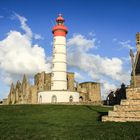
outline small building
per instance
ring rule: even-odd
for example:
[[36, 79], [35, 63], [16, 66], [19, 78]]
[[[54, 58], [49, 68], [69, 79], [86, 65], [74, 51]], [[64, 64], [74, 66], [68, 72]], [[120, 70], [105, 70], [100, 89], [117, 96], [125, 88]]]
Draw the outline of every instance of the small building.
[[78, 85], [77, 92], [79, 92], [80, 96], [80, 101], [86, 101], [84, 102], [89, 101], [96, 102], [101, 101], [101, 96], [100, 83], [94, 82], [84, 82], [82, 83], [81, 83]]

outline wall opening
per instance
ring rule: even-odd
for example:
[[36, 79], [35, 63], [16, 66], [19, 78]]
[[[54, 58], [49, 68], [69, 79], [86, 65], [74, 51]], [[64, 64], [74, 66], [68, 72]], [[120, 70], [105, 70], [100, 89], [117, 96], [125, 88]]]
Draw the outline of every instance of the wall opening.
[[80, 102], [83, 102], [83, 97], [81, 95], [79, 98]]
[[52, 97], [52, 101], [50, 102], [55, 103], [57, 102], [57, 98], [56, 95], [53, 95]]
[[39, 99], [39, 103], [42, 103], [42, 96], [40, 94]]
[[69, 98], [69, 102], [73, 102], [73, 96], [70, 96]]

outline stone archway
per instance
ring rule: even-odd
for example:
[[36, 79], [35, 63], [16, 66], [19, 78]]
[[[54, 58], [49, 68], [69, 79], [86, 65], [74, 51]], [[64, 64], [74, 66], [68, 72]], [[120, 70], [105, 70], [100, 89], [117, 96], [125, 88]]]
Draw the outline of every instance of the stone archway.
[[83, 97], [81, 95], [79, 98], [80, 103], [81, 102], [83, 102]]
[[54, 95], [53, 94], [51, 102], [54, 103], [58, 102], [57, 101], [57, 97], [58, 96]]

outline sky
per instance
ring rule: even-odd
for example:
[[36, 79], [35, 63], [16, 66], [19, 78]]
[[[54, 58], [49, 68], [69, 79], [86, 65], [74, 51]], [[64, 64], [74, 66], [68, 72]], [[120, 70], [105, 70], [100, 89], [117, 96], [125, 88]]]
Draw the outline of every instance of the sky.
[[59, 13], [61, 13], [65, 19], [65, 24], [68, 28], [69, 31], [67, 35], [67, 51], [68, 71], [75, 72], [75, 77], [78, 82], [89, 81], [101, 82], [102, 98], [106, 97], [108, 92], [117, 88], [123, 83], [129, 85], [130, 80], [131, 64], [129, 54], [130, 47], [136, 53], [135, 37], [136, 33], [140, 31], [139, 26], [140, 21], [139, 14], [140, 0], [119, 0], [115, 1], [109, 0], [59, 0], [21, 0], [0, 0], [0, 99], [6, 98], [9, 92], [11, 82], [16, 83], [17, 79], [21, 80], [24, 73], [28, 75], [30, 80], [32, 81], [33, 76], [37, 73], [42, 71], [51, 72], [51, 61], [53, 36], [52, 33], [52, 28], [55, 24], [55, 20]]

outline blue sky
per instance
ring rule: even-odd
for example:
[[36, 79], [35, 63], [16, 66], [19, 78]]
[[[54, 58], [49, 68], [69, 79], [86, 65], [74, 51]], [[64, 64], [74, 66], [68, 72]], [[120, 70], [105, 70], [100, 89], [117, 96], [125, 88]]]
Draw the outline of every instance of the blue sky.
[[[53, 38], [51, 31], [58, 13], [62, 13], [67, 23], [65, 23], [69, 30], [67, 37], [67, 41], [71, 41], [70, 46], [78, 47], [73, 51], [78, 53], [80, 45], [73, 42], [75, 38], [79, 40], [85, 40], [90, 42], [92, 46], [87, 50], [83, 46], [87, 44], [82, 44], [83, 50], [81, 50], [83, 55], [82, 57], [86, 55], [87, 60], [90, 60], [92, 66], [92, 60], [92, 59], [97, 58], [97, 61], [101, 60], [103, 64], [106, 57], [107, 59], [105, 62], [109, 63], [110, 69], [115, 66], [111, 64], [116, 64], [116, 59], [110, 64], [110, 62], [114, 58], [120, 59], [123, 64], [119, 64], [123, 70], [117, 70], [121, 72], [121, 76], [126, 73], [128, 75], [131, 68], [129, 58], [129, 48], [132, 47], [135, 53], [136, 50], [135, 45], [135, 36], [136, 32], [140, 31], [139, 26], [140, 21], [139, 14], [140, 0], [119, 0], [115, 1], [111, 0], [76, 0], [61, 0], [57, 1], [51, 0], [26, 0], [22, 1], [16, 0], [1, 0], [0, 3], [0, 41], [4, 40], [8, 35], [9, 31], [16, 31], [24, 34], [25, 30], [21, 29], [21, 21], [17, 18], [12, 18], [15, 14], [15, 13], [27, 19], [26, 24], [31, 30], [33, 34], [39, 34], [41, 37], [41, 39], [32, 39], [31, 44], [37, 44], [43, 48], [44, 48], [46, 57], [50, 57], [52, 52], [52, 47], [51, 43]], [[85, 69], [81, 65], [83, 64], [77, 66], [70, 61], [68, 67], [70, 71], [77, 71], [77, 80], [82, 81], [88, 80], [106, 82], [108, 81], [111, 85], [119, 86], [121, 82], [126, 82], [127, 85], [130, 82], [127, 80], [122, 80], [113, 77], [114, 73], [110, 75], [108, 73], [102, 73], [101, 71], [98, 73], [94, 72], [95, 68], [91, 67]], [[8, 84], [4, 82], [3, 78], [1, 78], [0, 83], [0, 99], [6, 97], [9, 90]], [[4, 68], [0, 67], [0, 71], [1, 73], [5, 71], [7, 72]], [[100, 77], [95, 78], [94, 73]], [[17, 70], [17, 75], [22, 75]], [[70, 56], [74, 57], [75, 52]], [[100, 55], [100, 59], [96, 57]], [[83, 59], [79, 58], [79, 62]], [[72, 53], [71, 49], [69, 53]], [[99, 67], [98, 63], [96, 66]], [[14, 77], [16, 74], [14, 72]], [[73, 58], [69, 59], [74, 60]], [[93, 41], [95, 38], [95, 42]], [[93, 63], [95, 63], [94, 59]], [[85, 66], [88, 67], [89, 65]]]

